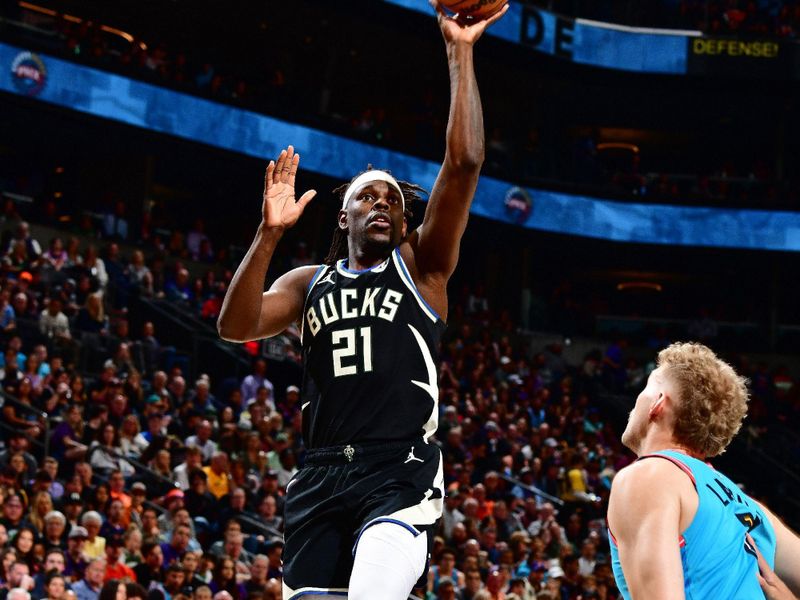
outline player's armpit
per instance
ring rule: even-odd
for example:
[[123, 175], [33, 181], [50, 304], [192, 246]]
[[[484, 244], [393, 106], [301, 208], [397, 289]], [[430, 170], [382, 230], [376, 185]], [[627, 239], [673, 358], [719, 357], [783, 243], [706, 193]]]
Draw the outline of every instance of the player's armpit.
[[684, 598], [684, 581], [679, 546], [681, 511], [680, 489], [687, 483], [685, 475], [666, 461], [648, 460], [636, 463], [621, 471], [614, 479], [609, 502], [608, 517], [609, 527], [616, 540], [623, 572], [633, 600], [680, 600]]

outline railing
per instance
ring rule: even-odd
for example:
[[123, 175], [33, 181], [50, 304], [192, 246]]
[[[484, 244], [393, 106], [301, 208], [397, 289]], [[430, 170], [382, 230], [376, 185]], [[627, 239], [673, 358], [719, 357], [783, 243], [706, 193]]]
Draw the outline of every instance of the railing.
[[188, 354], [191, 378], [196, 376], [197, 365], [202, 361], [212, 378], [238, 377], [250, 369], [250, 360], [240, 347], [221, 340], [214, 326], [201, 320], [180, 307], [166, 301], [140, 297], [135, 307], [150, 319], [155, 322], [160, 333], [159, 339]]
[[502, 473], [498, 473], [498, 475], [501, 479], [520, 487], [530, 492], [539, 497], [559, 506], [563, 506], [565, 502], [559, 498], [551, 495], [532, 485], [526, 483]]

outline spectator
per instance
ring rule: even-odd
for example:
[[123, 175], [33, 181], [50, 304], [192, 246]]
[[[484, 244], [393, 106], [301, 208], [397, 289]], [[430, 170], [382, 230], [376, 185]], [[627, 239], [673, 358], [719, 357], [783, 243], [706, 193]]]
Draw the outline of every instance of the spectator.
[[93, 245], [89, 245], [84, 252], [82, 270], [89, 278], [95, 281], [101, 292], [104, 292], [107, 286], [109, 278], [104, 262], [98, 255], [97, 248]]
[[244, 600], [246, 597], [246, 592], [243, 584], [237, 583], [235, 562], [231, 557], [223, 556], [216, 561], [213, 572], [213, 576], [209, 586], [213, 594], [220, 592], [228, 592], [233, 600]]
[[274, 385], [266, 378], [267, 364], [266, 360], [262, 358], [257, 358], [254, 362], [253, 373], [245, 377], [241, 385], [241, 389], [242, 397], [246, 403], [251, 399], [255, 398], [259, 387], [266, 387], [269, 391], [268, 397], [274, 396]]
[[[116, 537], [121, 539], [125, 532], [127, 525], [124, 519], [125, 513], [124, 505], [120, 494], [116, 497], [113, 496], [113, 491], [110, 492], [111, 498], [107, 501], [106, 519], [101, 528], [100, 535], [107, 540]], [[121, 478], [121, 472], [112, 472], [111, 478], [114, 479], [115, 475]], [[124, 496], [130, 501], [130, 497]]]
[[62, 311], [62, 307], [61, 300], [57, 298], [51, 298], [46, 309], [41, 314], [39, 320], [39, 329], [42, 334], [55, 341], [71, 339], [71, 334], [67, 317]]
[[103, 426], [98, 435], [96, 440], [92, 442], [87, 453], [87, 457], [92, 467], [107, 477], [113, 471], [120, 471], [123, 475], [132, 475], [136, 470], [123, 457], [124, 452], [120, 444], [119, 433], [112, 424], [108, 423]]
[[99, 595], [98, 600], [126, 600], [127, 596], [127, 590], [125, 581], [115, 580], [108, 580], [103, 586]]
[[153, 296], [153, 277], [150, 270], [146, 265], [143, 251], [137, 249], [132, 252], [131, 261], [127, 269], [127, 278], [131, 289], [136, 290], [146, 296]]
[[283, 518], [277, 514], [277, 503], [274, 497], [266, 494], [259, 503], [258, 514], [259, 522], [268, 528], [276, 532], [283, 532]]
[[186, 580], [186, 573], [180, 563], [172, 563], [167, 568], [165, 572], [165, 579], [161, 588], [165, 594], [166, 600], [171, 600], [183, 591]]
[[[64, 558], [63, 551], [67, 546], [67, 523], [66, 516], [59, 511], [54, 510], [47, 513], [44, 519], [44, 527], [42, 537], [45, 547], [53, 549], [60, 549], [62, 552], [61, 557]], [[63, 571], [63, 565], [61, 570]]]
[[125, 217], [126, 207], [124, 200], [116, 200], [113, 206], [113, 210], [106, 212], [103, 218], [103, 223], [102, 230], [104, 238], [123, 241], [128, 240], [128, 222]]
[[72, 586], [72, 591], [74, 591], [78, 600], [99, 600], [99, 596], [103, 583], [107, 561], [103, 558], [97, 557], [90, 560], [86, 568], [84, 578], [79, 581]]
[[9, 248], [13, 247], [16, 243], [21, 243], [29, 256], [33, 259], [38, 258], [42, 253], [40, 243], [31, 236], [29, 222], [22, 221], [17, 226], [14, 234], [9, 243]]
[[25, 526], [19, 527], [11, 540], [11, 546], [16, 550], [16, 561], [26, 563], [30, 573], [34, 572], [39, 567], [34, 548], [36, 537], [36, 532], [33, 527]]
[[205, 469], [197, 468], [189, 473], [189, 481], [190, 489], [186, 492], [185, 499], [185, 506], [193, 517], [201, 517], [212, 514], [216, 514], [218, 509], [218, 503], [217, 498], [208, 491], [207, 482], [207, 477]]
[[252, 593], [257, 593], [262, 592], [268, 581], [267, 575], [269, 564], [269, 560], [266, 555], [260, 554], [253, 558], [250, 568], [250, 579], [244, 583], [245, 591], [249, 596]]
[[63, 245], [63, 241], [60, 237], [56, 237], [51, 240], [48, 250], [42, 255], [42, 264], [43, 268], [52, 270], [57, 273], [61, 271], [66, 266], [67, 254]]
[[[208, 237], [205, 233], [205, 223], [203, 219], [197, 218], [194, 222], [193, 228], [188, 234], [186, 238], [186, 245], [190, 255], [193, 260], [198, 260], [205, 261], [209, 258], [209, 254], [213, 259], [213, 252], [210, 246], [210, 241]], [[204, 241], [207, 246], [204, 251], [200, 251]]]
[[162, 567], [163, 563], [163, 556], [161, 547], [157, 541], [144, 542], [142, 546], [142, 554], [144, 561], [135, 567], [134, 571], [136, 578], [136, 582], [143, 586], [145, 589], [149, 589], [153, 582], [159, 583], [163, 581], [164, 572]]
[[114, 534], [107, 538], [107, 542], [105, 547], [106, 565], [103, 581], [107, 582], [114, 580], [119, 580], [136, 581], [136, 577], [133, 571], [122, 559], [123, 554], [124, 540], [122, 535]]
[[101, 334], [104, 335], [108, 333], [108, 320], [104, 313], [102, 297], [99, 293], [93, 293], [88, 296], [85, 304], [78, 312], [75, 322], [75, 327], [81, 331], [87, 333]]
[[4, 379], [4, 388], [7, 393], [16, 396], [16, 402], [8, 401], [4, 403], [2, 412], [5, 423], [17, 429], [23, 434], [33, 439], [37, 438], [43, 433], [45, 424], [43, 415], [33, 405], [32, 397], [33, 387], [29, 378], [23, 377], [15, 388], [14, 380], [8, 383]]
[[88, 564], [84, 554], [88, 533], [84, 527], [80, 526], [73, 526], [68, 536], [66, 559], [66, 564], [64, 574], [71, 578], [73, 582], [83, 578]]
[[189, 474], [202, 468], [202, 453], [200, 448], [195, 445], [188, 445], [187, 439], [187, 448], [185, 454], [185, 460], [174, 468], [172, 473], [173, 479], [180, 488], [185, 491], [189, 490], [190, 486], [189, 479]]
[[25, 505], [23, 501], [23, 497], [16, 493], [12, 492], [6, 496], [3, 502], [3, 516], [0, 520], [0, 523], [6, 528], [7, 534], [10, 538], [14, 537], [20, 529], [31, 526], [25, 517]]
[[2, 289], [0, 292], [0, 332], [2, 332], [3, 336], [7, 336], [16, 330], [16, 313], [10, 303], [10, 299], [11, 295], [10, 291], [6, 289]]
[[187, 447], [194, 447], [199, 449], [202, 455], [203, 461], [211, 461], [213, 457], [217, 452], [218, 445], [211, 438], [213, 432], [213, 428], [210, 421], [204, 420], [199, 423], [196, 434], [186, 438], [185, 443]]
[[163, 563], [169, 566], [180, 562], [188, 548], [191, 537], [191, 528], [187, 525], [177, 525], [173, 530], [169, 543], [162, 543], [161, 547], [163, 558]]
[[[99, 535], [103, 520], [101, 516], [98, 512], [92, 510], [84, 513], [81, 519], [81, 525], [87, 533], [85, 545], [83, 549], [83, 554], [90, 560], [102, 558], [105, 554], [105, 549], [106, 539]], [[105, 571], [105, 563], [102, 570]]]
[[[49, 570], [47, 572], [42, 591], [43, 592], [39, 597], [45, 600], [62, 600], [67, 589], [67, 585], [65, 576], [57, 570]], [[33, 595], [36, 595], [35, 590]]]

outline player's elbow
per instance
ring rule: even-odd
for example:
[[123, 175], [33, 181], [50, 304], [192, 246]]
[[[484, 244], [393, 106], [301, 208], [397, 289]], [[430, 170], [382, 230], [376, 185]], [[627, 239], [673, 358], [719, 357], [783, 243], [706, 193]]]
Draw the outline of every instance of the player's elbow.
[[223, 340], [231, 342], [241, 343], [249, 341], [247, 333], [243, 328], [231, 322], [230, 318], [226, 318], [225, 315], [220, 315], [217, 321], [217, 330], [219, 335]]
[[453, 170], [464, 173], [479, 173], [485, 159], [485, 152], [482, 146], [478, 148], [467, 148], [459, 152], [454, 152], [447, 157], [447, 161]]

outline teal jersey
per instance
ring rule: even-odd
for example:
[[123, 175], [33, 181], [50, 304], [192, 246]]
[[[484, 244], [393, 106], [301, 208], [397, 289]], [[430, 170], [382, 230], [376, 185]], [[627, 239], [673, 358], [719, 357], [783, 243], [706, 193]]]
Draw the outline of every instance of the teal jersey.
[[[776, 544], [775, 531], [767, 516], [755, 502], [740, 490], [736, 484], [705, 462], [671, 450], [664, 450], [638, 459], [660, 458], [668, 460], [684, 471], [693, 483], [699, 498], [697, 511], [691, 523], [676, 542], [680, 547], [683, 570], [685, 596], [687, 600], [719, 599], [724, 600], [744, 600], [763, 599], [764, 595], [757, 580], [757, 560], [745, 537], [748, 531], [768, 563], [774, 567]], [[619, 550], [610, 530], [612, 566], [618, 589], [626, 600], [631, 598], [619, 558]]]

